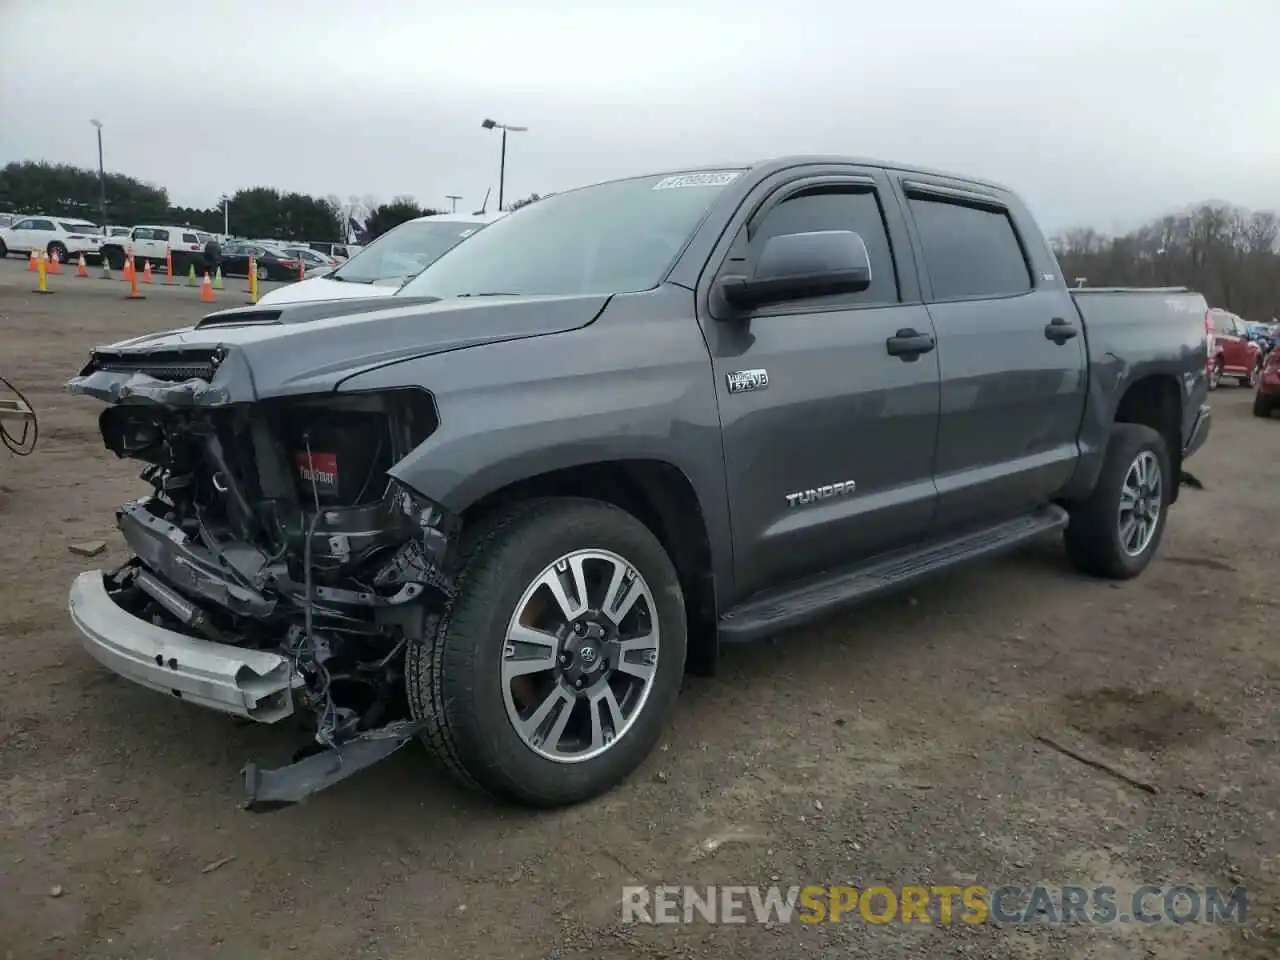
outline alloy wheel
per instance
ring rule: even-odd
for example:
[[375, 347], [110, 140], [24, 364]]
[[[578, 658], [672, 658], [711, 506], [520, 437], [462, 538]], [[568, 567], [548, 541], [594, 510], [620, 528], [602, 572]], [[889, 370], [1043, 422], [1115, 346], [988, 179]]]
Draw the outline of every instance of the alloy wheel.
[[562, 556], [543, 570], [525, 590], [508, 622], [501, 665], [502, 691], [508, 719], [525, 745], [540, 756], [558, 762], [579, 762], [600, 756], [625, 735], [645, 706], [656, 676], [660, 642], [656, 599], [642, 575], [622, 557], [608, 550], [582, 549]]
[[1120, 544], [1127, 555], [1134, 557], [1141, 555], [1150, 544], [1160, 522], [1163, 499], [1161, 468], [1156, 454], [1148, 448], [1138, 453], [1127, 471], [1121, 490], [1118, 514], [1118, 529]]

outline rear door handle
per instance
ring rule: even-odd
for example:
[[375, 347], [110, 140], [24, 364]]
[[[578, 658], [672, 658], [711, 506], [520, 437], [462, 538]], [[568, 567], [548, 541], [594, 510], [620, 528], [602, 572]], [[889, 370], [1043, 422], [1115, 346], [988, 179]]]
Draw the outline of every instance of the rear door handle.
[[889, 355], [898, 357], [905, 362], [914, 362], [923, 354], [931, 351], [935, 348], [936, 342], [933, 335], [919, 332], [912, 328], [905, 328], [897, 331], [895, 335], [886, 339], [886, 348]]
[[1054, 318], [1044, 329], [1044, 334], [1046, 338], [1060, 345], [1077, 336], [1078, 332], [1076, 327], [1063, 318]]

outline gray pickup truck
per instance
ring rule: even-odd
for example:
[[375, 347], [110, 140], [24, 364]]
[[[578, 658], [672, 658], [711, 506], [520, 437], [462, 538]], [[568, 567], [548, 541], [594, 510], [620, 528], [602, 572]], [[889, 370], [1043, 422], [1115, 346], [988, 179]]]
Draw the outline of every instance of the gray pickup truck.
[[764, 638], [855, 603], [1058, 530], [1075, 567], [1105, 578], [1133, 578], [1153, 559], [1190, 456], [1209, 432], [1204, 298], [1182, 289], [1069, 291], [1049, 246], [1019, 198], [991, 183], [854, 159], [806, 157], [616, 180], [558, 194], [503, 218], [433, 263], [393, 298], [222, 310], [187, 328], [97, 348], [67, 389], [108, 402], [99, 419], [106, 448], [141, 462], [151, 493], [118, 509], [118, 525], [134, 556], [118, 569], [82, 573], [70, 589], [70, 615], [89, 653], [122, 676], [185, 701], [264, 723], [301, 719], [308, 743], [284, 766], [244, 768], [251, 810], [292, 803], [420, 738], [461, 782], [534, 806], [566, 805], [603, 792], [626, 777], [654, 747], [673, 713], [683, 673], [714, 671], [720, 644]]

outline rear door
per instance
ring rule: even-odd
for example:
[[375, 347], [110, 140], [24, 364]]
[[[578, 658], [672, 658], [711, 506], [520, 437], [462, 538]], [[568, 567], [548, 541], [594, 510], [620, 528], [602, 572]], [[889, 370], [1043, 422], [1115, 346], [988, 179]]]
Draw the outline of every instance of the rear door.
[[[908, 356], [889, 355], [887, 341], [906, 328], [930, 335], [930, 318], [919, 300], [903, 218], [882, 171], [843, 165], [786, 171], [761, 183], [735, 215], [712, 255], [699, 289], [700, 317], [711, 355], [719, 406], [734, 545], [736, 600], [771, 585], [842, 566], [926, 536], [932, 524], [936, 496], [932, 476], [938, 416], [938, 368], [933, 352]], [[762, 307], [751, 313], [717, 316], [711, 292], [719, 276], [748, 270], [770, 236], [821, 230], [853, 230], [865, 240], [873, 270], [868, 290]], [[900, 271], [894, 257], [905, 257], [909, 268]]]
[[33, 218], [28, 221], [29, 225], [25, 231], [28, 249], [46, 250], [49, 244], [60, 236], [52, 220], [44, 218]]
[[153, 228], [146, 256], [161, 261], [172, 248], [173, 242], [173, 232], [165, 228]]
[[1040, 232], [1018, 200], [1003, 192], [911, 175], [898, 181], [913, 230], [929, 312], [937, 332], [942, 399], [936, 466], [939, 529], [966, 527], [1012, 517], [1048, 501], [1071, 477], [1078, 455], [1077, 439], [1085, 401], [1086, 352], [1081, 320]]

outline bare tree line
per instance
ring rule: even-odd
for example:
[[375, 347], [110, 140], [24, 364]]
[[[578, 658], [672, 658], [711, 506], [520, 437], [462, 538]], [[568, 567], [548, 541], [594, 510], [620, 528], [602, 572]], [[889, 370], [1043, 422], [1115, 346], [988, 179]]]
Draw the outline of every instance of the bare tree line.
[[1073, 286], [1083, 277], [1087, 286], [1185, 286], [1203, 293], [1211, 306], [1224, 308], [1250, 321], [1267, 322], [1280, 316], [1280, 214], [1274, 211], [1253, 211], [1225, 204], [1203, 203], [1181, 214], [1165, 216], [1122, 236], [1109, 236], [1091, 228], [1073, 228], [1054, 238], [1053, 244], [1067, 282]]

